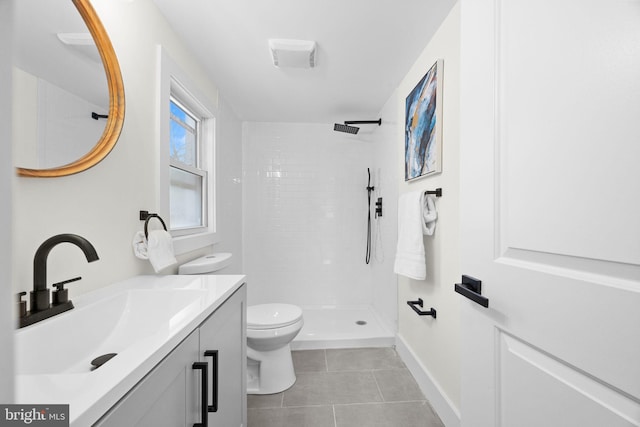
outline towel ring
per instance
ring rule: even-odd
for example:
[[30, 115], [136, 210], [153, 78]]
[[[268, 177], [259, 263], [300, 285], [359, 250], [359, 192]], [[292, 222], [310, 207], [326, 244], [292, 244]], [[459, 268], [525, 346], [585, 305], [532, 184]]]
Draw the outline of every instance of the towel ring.
[[145, 238], [148, 240], [148, 224], [150, 219], [152, 218], [156, 218], [161, 222], [163, 227], [166, 232], [167, 228], [165, 223], [161, 217], [157, 214], [153, 213], [149, 213], [146, 217], [144, 227]]

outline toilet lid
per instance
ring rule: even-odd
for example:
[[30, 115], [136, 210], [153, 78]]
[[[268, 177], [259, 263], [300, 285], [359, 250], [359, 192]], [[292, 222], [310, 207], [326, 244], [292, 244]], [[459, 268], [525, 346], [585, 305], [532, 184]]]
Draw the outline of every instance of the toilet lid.
[[273, 303], [271, 304], [264, 304], [249, 306], [247, 308], [247, 327], [251, 329], [270, 329], [282, 327], [290, 325], [302, 318], [302, 311], [298, 306], [287, 304]]

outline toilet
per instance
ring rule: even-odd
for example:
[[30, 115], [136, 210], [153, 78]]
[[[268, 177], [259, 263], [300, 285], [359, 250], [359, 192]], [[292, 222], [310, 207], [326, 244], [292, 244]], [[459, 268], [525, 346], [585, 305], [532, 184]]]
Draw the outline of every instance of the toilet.
[[290, 343], [300, 331], [304, 323], [301, 309], [295, 305], [278, 303], [253, 305], [247, 307], [247, 393], [252, 394], [270, 394], [282, 392], [292, 386], [296, 380], [291, 354]]
[[[292, 386], [296, 380], [291, 354], [290, 343], [300, 331], [304, 323], [301, 309], [295, 305], [278, 303], [247, 306], [247, 393], [252, 394], [272, 394], [281, 392]], [[212, 274], [230, 264], [231, 254], [227, 253], [214, 253], [191, 261], [179, 266], [178, 274]]]

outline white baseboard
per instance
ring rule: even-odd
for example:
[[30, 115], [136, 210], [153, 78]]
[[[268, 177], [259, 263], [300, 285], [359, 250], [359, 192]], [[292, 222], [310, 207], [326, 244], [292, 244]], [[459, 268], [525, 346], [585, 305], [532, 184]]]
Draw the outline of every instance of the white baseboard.
[[399, 355], [415, 379], [423, 393], [446, 427], [460, 427], [460, 414], [458, 409], [443, 392], [440, 386], [434, 379], [430, 373], [417, 357], [401, 336], [396, 335], [396, 350]]

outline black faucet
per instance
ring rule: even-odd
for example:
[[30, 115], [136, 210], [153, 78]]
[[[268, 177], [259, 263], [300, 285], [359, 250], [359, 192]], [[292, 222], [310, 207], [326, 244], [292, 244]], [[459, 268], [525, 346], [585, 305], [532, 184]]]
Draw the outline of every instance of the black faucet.
[[[67, 291], [63, 286], [72, 281], [79, 280], [80, 278], [73, 279], [58, 283], [53, 285], [58, 289], [54, 293], [53, 304], [51, 304], [50, 292], [47, 286], [47, 259], [50, 252], [54, 247], [61, 243], [71, 243], [77, 246], [83, 251], [88, 262], [92, 262], [98, 260], [99, 258], [93, 245], [86, 239], [80, 236], [73, 234], [61, 234], [52, 237], [43, 242], [37, 250], [34, 257], [34, 285], [33, 290], [30, 294], [31, 310], [24, 315], [20, 317], [19, 327], [24, 327], [53, 316], [73, 308], [73, 303], [67, 298]], [[24, 309], [20, 311], [24, 314]]]

